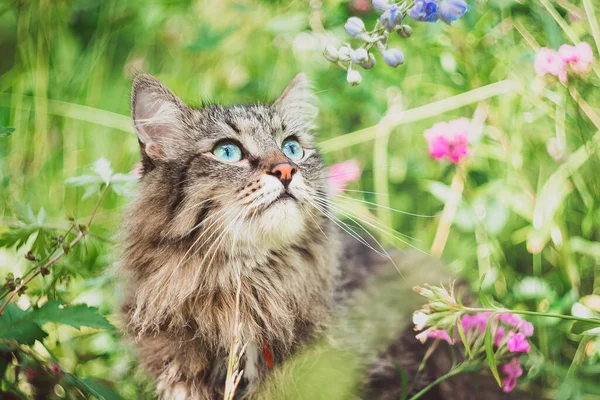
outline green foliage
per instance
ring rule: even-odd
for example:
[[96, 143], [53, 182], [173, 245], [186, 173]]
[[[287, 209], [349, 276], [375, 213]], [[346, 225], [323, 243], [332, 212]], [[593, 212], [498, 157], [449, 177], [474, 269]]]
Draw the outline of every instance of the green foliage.
[[10, 136], [15, 130], [15, 128], [13, 127], [8, 127], [0, 126], [0, 139]]
[[[585, 297], [600, 295], [600, 205], [598, 111], [600, 107], [598, 67], [583, 79], [571, 78], [567, 87], [537, 78], [532, 66], [536, 47], [557, 47], [574, 39], [590, 43], [599, 59], [592, 27], [600, 9], [592, 0], [522, 2], [470, 0], [471, 12], [451, 26], [415, 24], [412, 39], [399, 42], [407, 62], [400, 69], [373, 68], [357, 88], [348, 87], [344, 74], [321, 57], [325, 44], [339, 45], [346, 19], [357, 12], [355, 1], [291, 2], [222, 2], [109, 0], [101, 2], [9, 2], [0, 13], [0, 209], [0, 304], [27, 278], [38, 273], [11, 301], [0, 318], [0, 391], [31, 398], [25, 377], [14, 387], [16, 354], [36, 369], [48, 370], [48, 363], [57, 362], [66, 372], [49, 380], [62, 386], [72, 398], [88, 397], [140, 399], [153, 398], [152, 386], [139, 372], [133, 356], [103, 315], [116, 314], [122, 290], [106, 269], [116, 261], [120, 217], [136, 178], [128, 173], [139, 160], [139, 149], [129, 116], [131, 76], [137, 72], [151, 72], [188, 102], [249, 103], [274, 99], [297, 72], [306, 71], [316, 90], [320, 108], [318, 141], [329, 163], [356, 157], [364, 171], [348, 196], [370, 203], [347, 202], [352, 212], [411, 238], [409, 243], [427, 252], [437, 235], [443, 209], [448, 203], [457, 205], [441, 257], [453, 272], [465, 278], [483, 306], [494, 307], [491, 298], [512, 309], [598, 317], [600, 309]], [[524, 368], [523, 387], [550, 398], [568, 383], [575, 388], [572, 393], [599, 394], [600, 337], [591, 325], [560, 320], [532, 318], [537, 328]], [[461, 117], [477, 120], [480, 128], [462, 175], [463, 190], [458, 194], [452, 184], [456, 168], [430, 159], [422, 132], [435, 123]], [[360, 374], [344, 373], [349, 354], [312, 354], [298, 370], [306, 380], [293, 380], [302, 387], [327, 386], [322, 398], [348, 398]], [[379, 130], [389, 104], [395, 104], [388, 129]], [[406, 247], [401, 241], [376, 231], [383, 243]], [[68, 253], [41, 273], [43, 265], [63, 251]], [[83, 231], [89, 232], [74, 248], [69, 245]], [[363, 18], [373, 24], [378, 15], [367, 11]], [[435, 217], [425, 218], [395, 212], [391, 209]], [[93, 213], [97, 216], [91, 227], [87, 222]]]

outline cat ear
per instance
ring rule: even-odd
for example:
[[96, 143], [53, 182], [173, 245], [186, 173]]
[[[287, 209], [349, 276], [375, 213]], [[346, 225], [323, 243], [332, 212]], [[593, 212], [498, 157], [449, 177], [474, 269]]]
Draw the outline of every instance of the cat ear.
[[133, 82], [131, 106], [134, 127], [139, 139], [143, 154], [153, 160], [162, 160], [176, 158], [185, 146], [186, 130], [183, 125], [184, 118], [189, 109], [182, 101], [157, 79], [147, 74], [142, 74], [135, 77]]
[[311, 85], [304, 74], [300, 73], [290, 82], [279, 98], [275, 101], [274, 105], [281, 114], [287, 126], [293, 131], [297, 130], [302, 131], [309, 131], [313, 129], [318, 111], [317, 107], [314, 105], [315, 97], [311, 89]]

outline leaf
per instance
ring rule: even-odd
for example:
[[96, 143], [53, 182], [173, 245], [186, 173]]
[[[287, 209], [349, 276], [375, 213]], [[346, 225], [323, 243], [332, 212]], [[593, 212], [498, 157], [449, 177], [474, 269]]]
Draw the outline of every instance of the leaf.
[[95, 175], [82, 175], [66, 179], [65, 182], [67, 184], [80, 187], [80, 186], [99, 185], [103, 183], [102, 177]]
[[600, 242], [590, 241], [580, 237], [575, 236], [570, 239], [570, 245], [573, 252], [585, 255], [596, 258], [600, 257]]
[[469, 343], [468, 343], [466, 335], [463, 327], [460, 321], [455, 325], [457, 325], [457, 329], [462, 342], [464, 346], [469, 359], [473, 359], [473, 357]]
[[117, 392], [110, 388], [100, 383], [95, 380], [87, 378], [79, 378], [71, 374], [65, 376], [65, 381], [70, 384], [77, 387], [81, 390], [88, 394], [103, 400], [125, 400]]
[[13, 127], [8, 127], [0, 126], [0, 138], [2, 138], [10, 136], [16, 129]]
[[394, 362], [394, 365], [397, 371], [400, 376], [401, 385], [401, 389], [400, 400], [404, 400], [408, 399], [409, 392], [408, 391], [408, 383], [409, 377], [406, 371], [404, 371], [398, 363]]
[[483, 307], [488, 308], [495, 308], [495, 307], [489, 298], [484, 292], [484, 291], [480, 289], [478, 293], [478, 297], [479, 301]]
[[33, 312], [31, 318], [36, 322], [42, 324], [47, 322], [51, 322], [69, 325], [78, 329], [83, 326], [101, 329], [113, 329], [113, 325], [109, 323], [107, 319], [99, 313], [97, 308], [88, 306], [84, 304], [80, 304], [71, 306], [63, 306], [61, 302], [53, 300]]
[[486, 356], [486, 360], [492, 374], [500, 387], [502, 386], [497, 367], [497, 364], [493, 347], [493, 340], [491, 330], [492, 325], [492, 321], [496, 314], [493, 314], [489, 317], [485, 333], [484, 341]]
[[39, 325], [29, 319], [29, 313], [22, 310], [17, 306], [13, 304], [8, 304], [3, 314], [0, 318], [0, 339], [9, 340], [16, 340], [19, 344], [32, 345], [37, 340], [41, 340], [47, 336], [47, 333], [43, 331]]
[[[600, 334], [600, 323], [591, 321], [576, 321], [571, 328], [571, 332], [578, 335], [585, 334], [591, 334], [596, 335]], [[594, 330], [594, 333], [589, 331]], [[596, 333], [596, 328], [598, 330]]]

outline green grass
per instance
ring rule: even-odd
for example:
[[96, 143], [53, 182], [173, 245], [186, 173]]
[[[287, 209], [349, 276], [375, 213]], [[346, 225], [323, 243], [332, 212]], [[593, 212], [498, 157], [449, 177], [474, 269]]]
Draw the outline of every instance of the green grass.
[[[97, 158], [106, 157], [116, 172], [128, 173], [138, 160], [138, 145], [129, 121], [129, 97], [132, 73], [143, 71], [155, 75], [190, 104], [211, 101], [227, 104], [273, 100], [297, 72], [304, 71], [314, 83], [320, 106], [319, 141], [329, 163], [356, 158], [364, 169], [362, 179], [350, 188], [378, 194], [351, 192], [350, 196], [413, 213], [437, 216], [452, 199], [453, 166], [430, 159], [422, 132], [437, 122], [465, 116], [480, 123], [481, 134], [464, 169], [464, 188], [441, 256], [450, 270], [466, 278], [476, 290], [481, 280], [484, 290], [507, 308], [570, 314], [578, 302], [591, 313], [600, 314], [600, 183], [598, 179], [600, 127], [600, 65], [584, 80], [571, 80], [568, 89], [559, 85], [544, 85], [534, 76], [533, 61], [537, 47], [585, 41], [591, 44], [598, 60], [600, 6], [593, 1], [470, 1], [472, 11], [452, 26], [411, 23], [415, 32], [409, 40], [393, 39], [405, 52], [406, 64], [393, 70], [382, 63], [363, 73], [363, 83], [355, 88], [346, 84], [344, 72], [331, 65], [320, 55], [326, 40], [347, 41], [342, 25], [351, 13], [347, 2], [325, 0], [321, 9], [311, 9], [307, 1], [249, 1], [133, 0], [28, 2], [12, 0], [0, 6], [0, 126], [16, 128], [9, 136], [0, 137], [0, 232], [15, 224], [17, 204], [27, 204], [36, 212], [44, 207], [47, 227], [68, 227], [67, 213], [83, 221], [92, 214], [97, 197], [81, 200], [85, 190], [65, 184], [66, 179], [87, 173]], [[106, 271], [116, 260], [117, 228], [127, 198], [111, 192], [102, 200], [91, 235], [80, 249], [60, 262], [55, 273], [31, 282], [27, 300], [57, 297], [67, 302], [84, 302], [97, 307], [116, 324], [116, 290]], [[600, 398], [599, 367], [600, 339], [569, 334], [570, 323], [538, 320], [523, 384], [554, 398]], [[117, 388], [124, 398], [142, 398], [150, 389], [117, 334], [50, 325], [45, 343], [62, 367], [78, 376], [95, 378]], [[440, 226], [440, 218], [420, 218], [380, 208], [372, 210], [354, 203], [354, 212], [369, 213], [387, 226], [413, 238], [410, 243], [428, 253]], [[20, 277], [31, 265], [23, 257], [34, 237], [23, 248], [0, 248], [0, 280], [9, 272]], [[547, 149], [548, 140], [555, 137], [566, 142], [563, 157], [553, 159]], [[323, 358], [326, 371], [344, 362]], [[380, 234], [382, 242], [406, 248], [404, 244]], [[364, 17], [371, 24], [377, 16], [372, 12]], [[33, 348], [48, 359], [46, 349]], [[54, 278], [63, 275], [70, 278], [56, 282]], [[320, 32], [319, 17], [326, 31]]]

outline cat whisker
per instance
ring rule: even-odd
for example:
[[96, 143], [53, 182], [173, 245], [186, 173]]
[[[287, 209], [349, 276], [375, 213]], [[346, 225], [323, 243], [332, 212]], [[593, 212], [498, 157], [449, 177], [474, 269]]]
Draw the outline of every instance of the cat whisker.
[[365, 228], [361, 225], [349, 214], [332, 205], [329, 201], [323, 198], [323, 199], [316, 197], [317, 202], [321, 201], [323, 205], [327, 205], [336, 211], [340, 212], [356, 224], [370, 237], [374, 240], [381, 249], [385, 255], [392, 264], [396, 269], [401, 276], [403, 275], [399, 268], [393, 259], [385, 249], [383, 245]]
[[438, 215], [428, 215], [413, 213], [401, 210], [371, 202], [366, 200], [362, 200], [351, 197], [338, 194], [334, 194], [331, 196], [359, 202], [360, 202], [392, 211], [402, 214], [410, 216], [426, 218], [434, 218]]
[[[388, 236], [393, 238], [410, 247], [413, 249], [426, 255], [430, 255], [430, 254], [423, 250], [413, 245], [409, 242], [389, 232], [385, 229], [379, 226], [373, 224], [366, 221], [361, 221], [373, 228]], [[335, 209], [339, 209], [330, 204], [329, 205], [329, 206]], [[393, 232], [397, 233], [394, 229]]]
[[385, 256], [384, 254], [375, 249], [367, 242], [362, 238], [350, 227], [334, 215], [326, 210], [322, 207], [320, 207], [309, 200], [306, 201], [324, 215], [341, 229], [356, 240], [370, 249], [381, 256]]

